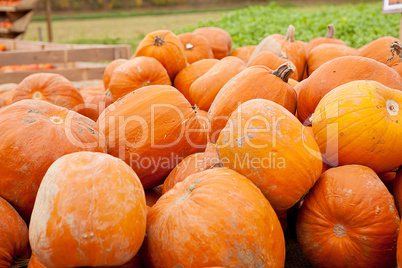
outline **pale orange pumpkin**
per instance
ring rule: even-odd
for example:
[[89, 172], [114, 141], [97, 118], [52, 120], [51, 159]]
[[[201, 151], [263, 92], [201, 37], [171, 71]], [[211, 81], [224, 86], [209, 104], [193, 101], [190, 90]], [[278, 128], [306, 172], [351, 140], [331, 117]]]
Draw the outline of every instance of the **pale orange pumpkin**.
[[233, 50], [230, 55], [233, 56], [238, 57], [244, 61], [247, 65], [247, 63], [251, 55], [255, 49], [257, 47], [254, 45], [251, 45], [247, 46], [239, 47]]
[[327, 27], [327, 32], [325, 36], [323, 37], [317, 37], [310, 40], [307, 45], [305, 49], [306, 53], [307, 58], [308, 57], [311, 51], [316, 47], [322, 44], [332, 44], [345, 45], [344, 41], [340, 39], [336, 39], [335, 36], [335, 28], [333, 24], [329, 24]]
[[26, 222], [29, 222], [37, 191], [44, 175], [51, 164], [63, 155], [79, 151], [90, 151], [105, 152], [105, 136], [99, 132], [97, 124], [90, 119], [77, 113], [44, 101], [34, 100], [22, 100], [4, 108], [0, 113], [0, 195], [15, 207]]
[[274, 211], [259, 189], [252, 184], [247, 178], [229, 169], [223, 168], [217, 168], [198, 173], [190, 176], [163, 195], [155, 205], [149, 210], [147, 218], [147, 234], [141, 254], [148, 267], [209, 267], [213, 266], [236, 267], [284, 267], [285, 253], [284, 235], [278, 219]]
[[99, 128], [106, 135], [108, 146], [108, 153], [122, 159], [134, 169], [147, 190], [161, 184], [172, 169], [177, 165], [179, 160], [191, 154], [205, 149], [207, 132], [198, 120], [196, 111], [178, 90], [170, 86], [157, 85], [144, 87], [128, 94], [105, 109], [98, 119]]
[[162, 65], [162, 64], [155, 59], [151, 57], [135, 57], [116, 68], [113, 73], [109, 85], [109, 90], [111, 94], [113, 102], [127, 94], [137, 89], [145, 86], [154, 85], [172, 85], [168, 74], [166, 70]]
[[[29, 239], [32, 250], [39, 262], [48, 267], [113, 266], [123, 265], [134, 257], [140, 248], [144, 238], [146, 226], [146, 210], [144, 190], [137, 175], [128, 165], [119, 159], [107, 154], [88, 152], [78, 152], [63, 156], [54, 162], [48, 170], [41, 183], [35, 203], [29, 228]], [[96, 249], [96, 254], [91, 253]]]
[[276, 211], [283, 211], [289, 209], [307, 193], [321, 174], [322, 168], [321, 154], [313, 136], [303, 129], [302, 125], [294, 115], [280, 105], [272, 101], [263, 99], [254, 99], [243, 103], [232, 113], [226, 126], [221, 132], [216, 143], [218, 153], [224, 166], [232, 169], [245, 176], [257, 185]]
[[193, 105], [193, 101], [191, 100], [189, 91], [191, 86], [193, 82], [203, 75], [215, 65], [219, 61], [216, 59], [205, 59], [196, 62], [183, 69], [176, 77], [174, 81], [174, 87], [178, 89], [186, 98]]
[[401, 62], [400, 58], [398, 57], [394, 57], [390, 60], [387, 59], [389, 59], [391, 55], [390, 50], [390, 46], [394, 43], [392, 42], [396, 42], [400, 41], [400, 40], [394, 37], [388, 36], [384, 36], [374, 40], [368, 44], [363, 47], [359, 48], [359, 56], [366, 57], [370, 58], [387, 65], [387, 66], [391, 67], [393, 64]]
[[218, 62], [203, 75], [193, 82], [190, 87], [189, 92], [190, 98], [197, 107], [202, 110], [208, 111], [211, 105], [221, 88], [233, 77], [242, 71], [245, 67], [244, 63], [241, 59], [232, 56], [228, 56]]
[[105, 69], [103, 76], [103, 80], [104, 88], [105, 89], [107, 90], [109, 87], [110, 80], [113, 73], [116, 68], [127, 62], [127, 59], [116, 59], [109, 63]]
[[334, 89], [325, 95], [319, 103], [314, 113], [312, 121], [314, 136], [326, 161], [333, 166], [352, 164], [360, 164], [371, 168], [377, 173], [381, 173], [391, 171], [402, 165], [402, 153], [399, 149], [402, 143], [399, 138], [402, 134], [402, 112], [400, 108], [402, 104], [402, 92], [385, 86], [375, 81], [354, 81], [342, 85]]
[[392, 196], [373, 170], [367, 167], [359, 165], [347, 165], [342, 167], [332, 168], [323, 173], [313, 188], [307, 195], [298, 214], [296, 229], [299, 243], [304, 254], [314, 267], [395, 267], [396, 261], [396, 243], [400, 221]]
[[177, 36], [172, 32], [168, 30], [159, 30], [147, 34], [137, 47], [135, 53], [133, 57], [137, 57], [142, 56], [152, 57], [158, 60], [166, 69], [171, 81], [174, 81], [175, 76], [183, 69], [187, 66], [187, 62], [184, 50], [181, 42]]
[[209, 41], [203, 36], [201, 35], [197, 35], [193, 33], [184, 33], [177, 36], [180, 40], [182, 42], [187, 61], [190, 64], [203, 59], [209, 59], [214, 57], [212, 50], [209, 45]]
[[225, 57], [230, 55], [232, 47], [232, 40], [230, 35], [226, 30], [216, 27], [202, 27], [194, 30], [193, 33], [199, 35], [204, 36], [208, 41], [214, 55], [214, 58], [219, 59], [219, 60]]

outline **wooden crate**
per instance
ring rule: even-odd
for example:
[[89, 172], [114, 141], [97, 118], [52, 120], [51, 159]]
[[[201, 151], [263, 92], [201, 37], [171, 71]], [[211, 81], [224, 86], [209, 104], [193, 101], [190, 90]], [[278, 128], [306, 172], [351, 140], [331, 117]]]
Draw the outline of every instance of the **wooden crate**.
[[0, 52], [0, 66], [13, 65], [40, 64], [52, 63], [57, 69], [13, 72], [0, 73], [0, 84], [9, 83], [18, 83], [30, 74], [40, 72], [47, 72], [61, 74], [71, 81], [79, 81], [97, 79], [102, 79], [104, 70], [108, 62], [118, 58], [129, 59], [132, 55], [132, 50], [130, 45], [88, 45], [66, 44], [26, 41], [11, 39], [0, 38], [0, 43], [4, 44], [8, 50], [4, 52]]

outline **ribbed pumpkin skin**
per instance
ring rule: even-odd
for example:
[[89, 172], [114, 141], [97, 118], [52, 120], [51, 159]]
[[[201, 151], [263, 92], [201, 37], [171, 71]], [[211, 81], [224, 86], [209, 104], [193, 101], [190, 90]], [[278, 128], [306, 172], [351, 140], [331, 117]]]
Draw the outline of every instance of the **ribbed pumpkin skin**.
[[204, 36], [208, 41], [213, 53], [214, 57], [215, 58], [220, 60], [221, 59], [225, 57], [230, 55], [232, 47], [232, 40], [230, 35], [226, 30], [216, 27], [201, 27], [201, 28], [194, 29], [193, 34]]
[[210, 59], [214, 57], [212, 50], [209, 45], [209, 42], [204, 36], [191, 33], [184, 33], [177, 36], [180, 40], [182, 42], [187, 61], [190, 64], [203, 59]]
[[122, 159], [134, 169], [146, 189], [154, 187], [162, 183], [164, 179], [180, 160], [191, 154], [205, 149], [207, 134], [197, 117], [195, 111], [181, 93], [172, 86], [144, 86], [110, 105], [100, 116], [98, 122], [100, 130], [105, 134], [108, 144], [108, 153]]
[[123, 64], [116, 68], [112, 74], [109, 86], [109, 90], [112, 96], [112, 100], [115, 101], [127, 94], [137, 89], [145, 86], [154, 85], [171, 85], [171, 81], [167, 72], [163, 65], [154, 58], [150, 57], [135, 57]]
[[177, 36], [172, 32], [168, 30], [159, 30], [147, 34], [137, 47], [135, 52], [134, 57], [145, 56], [152, 57], [156, 59], [164, 66], [167, 71], [171, 81], [174, 81], [175, 76], [183, 69], [187, 66], [187, 62], [184, 50], [182, 44]]
[[280, 78], [273, 74], [271, 70], [264, 66], [253, 66], [244, 70], [230, 80], [219, 92], [208, 112], [211, 123], [211, 133], [210, 137], [212, 142], [216, 142], [220, 132], [225, 126], [232, 112], [235, 111], [240, 104], [252, 99], [267, 99], [279, 104], [294, 114], [296, 110], [296, 102], [297, 98], [296, 93], [291, 86]]
[[307, 195], [302, 206], [299, 211], [296, 228], [298, 240], [305, 255], [314, 267], [395, 267], [396, 261], [396, 243], [400, 221], [392, 196], [373, 170], [364, 166], [356, 165], [350, 165], [330, 169], [323, 173], [314, 187]]
[[318, 46], [311, 50], [307, 58], [308, 72], [309, 76], [317, 69], [322, 65], [327, 62], [336, 58], [344, 56], [358, 56], [358, 51], [354, 48], [350, 47], [343, 44], [323, 44]]
[[12, 97], [12, 102], [14, 103], [21, 100], [26, 99], [42, 100], [71, 110], [78, 111], [84, 108], [85, 104], [82, 96], [75, 87], [73, 83], [61, 75], [48, 73], [36, 73], [28, 76], [17, 86]]
[[[270, 69], [274, 70], [278, 68], [281, 65], [290, 61], [286, 59], [278, 56], [278, 55], [271, 51], [264, 51], [255, 56], [254, 58], [247, 63], [247, 67], [249, 67], [257, 65], [262, 65], [267, 67]], [[298, 78], [298, 73], [296, 68], [295, 72], [289, 77], [297, 80]]]
[[9, 267], [13, 264], [13, 260], [20, 258], [25, 258], [29, 257], [30, 252], [28, 244], [28, 228], [25, 222], [17, 212], [7, 201], [0, 197], [0, 241], [0, 267]]
[[284, 236], [278, 219], [271, 206], [258, 189], [248, 179], [233, 171], [225, 168], [218, 168], [209, 170], [189, 176], [181, 183], [176, 184], [174, 188], [161, 197], [157, 203], [150, 209], [147, 218], [147, 234], [144, 245], [144, 252], [143, 259], [149, 262], [147, 267], [209, 267], [213, 266], [234, 267], [284, 267], [285, 251]]
[[203, 75], [215, 65], [219, 61], [216, 59], [205, 59], [196, 62], [183, 69], [176, 77], [174, 81], [174, 87], [180, 91], [186, 98], [193, 105], [193, 101], [191, 100], [189, 91], [191, 86], [193, 82]]
[[307, 45], [305, 50], [306, 52], [306, 56], [308, 57], [312, 50], [313, 50], [318, 46], [322, 45], [323, 44], [327, 44], [346, 45], [343, 40], [339, 39], [323, 37], [317, 37], [315, 38], [310, 40]]
[[311, 124], [309, 118], [313, 113], [321, 99], [329, 92], [340, 85], [353, 81], [360, 80], [373, 80], [391, 88], [402, 90], [402, 78], [395, 71], [383, 64], [371, 59], [357, 56], [346, 56], [334, 59], [322, 65], [307, 79], [295, 86], [295, 90], [300, 92], [298, 98], [298, 105], [297, 110], [299, 119], [307, 124]]
[[247, 46], [239, 47], [233, 50], [230, 55], [233, 56], [237, 57], [241, 59], [247, 64], [248, 61], [251, 55], [255, 49], [257, 47], [254, 45], [251, 45]]
[[402, 143], [399, 138], [402, 134], [402, 109], [402, 91], [394, 90], [374, 81], [354, 81], [338, 87], [327, 94], [319, 103], [313, 117], [313, 132], [324, 158], [333, 166], [352, 164], [360, 164], [370, 167], [377, 173], [381, 173], [391, 171], [402, 164], [402, 153], [399, 149]]
[[276, 211], [284, 211], [293, 206], [314, 184], [320, 175], [322, 170], [321, 154], [313, 136], [302, 128], [302, 124], [288, 111], [280, 105], [268, 100], [256, 99], [245, 102], [239, 106], [232, 114], [225, 128], [221, 132], [217, 141], [217, 149], [224, 166], [233, 169], [246, 177], [259, 187]]
[[109, 84], [111, 79], [111, 77], [115, 69], [117, 68], [128, 61], [127, 59], [116, 59], [109, 63], [105, 69], [103, 77], [103, 80], [104, 88], [107, 89], [109, 88]]
[[193, 154], [187, 157], [174, 168], [164, 182], [163, 187], [163, 194], [164, 194], [171, 189], [179, 182], [183, 181], [189, 176], [193, 174], [201, 172], [212, 168], [221, 164], [216, 149], [216, 145], [208, 142], [208, 146], [205, 152]]
[[203, 75], [193, 82], [189, 90], [189, 94], [191, 99], [198, 108], [202, 110], [208, 111], [211, 105], [221, 88], [233, 77], [242, 71], [245, 67], [244, 63], [241, 59], [232, 56], [228, 56], [221, 60], [217, 63]]
[[144, 238], [146, 226], [146, 210], [144, 190], [137, 175], [128, 165], [119, 159], [103, 153], [79, 152], [61, 157], [52, 164], [45, 176], [39, 189], [29, 228], [29, 240], [34, 254], [41, 263], [48, 267], [112, 266], [122, 265], [131, 260], [139, 250]]
[[37, 191], [44, 175], [51, 164], [57, 159], [63, 155], [79, 151], [90, 151], [105, 152], [105, 138], [103, 134], [98, 132], [98, 126], [92, 120], [67, 109], [43, 101], [33, 100], [23, 100], [4, 108], [0, 113], [0, 195], [8, 201], [16, 209], [26, 222], [29, 222]]
[[387, 65], [387, 66], [391, 67], [393, 64], [401, 62], [400, 57], [396, 56], [392, 59], [388, 61], [387, 59], [389, 59], [391, 55], [390, 48], [392, 42], [396, 41], [400, 42], [400, 40], [394, 37], [389, 36], [385, 36], [377, 39], [371, 42], [363, 47], [359, 48], [359, 56], [366, 57], [370, 58]]

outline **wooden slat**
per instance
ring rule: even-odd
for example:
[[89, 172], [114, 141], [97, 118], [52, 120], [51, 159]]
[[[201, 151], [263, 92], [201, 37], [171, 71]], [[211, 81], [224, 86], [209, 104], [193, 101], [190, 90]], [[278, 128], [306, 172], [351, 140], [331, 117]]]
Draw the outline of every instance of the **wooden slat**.
[[34, 12], [35, 11], [31, 11], [29, 12], [17, 20], [13, 22], [13, 23], [10, 29], [11, 32], [21, 33], [26, 31], [27, 27], [33, 16]]
[[54, 50], [30, 51], [7, 51], [0, 54], [0, 65], [7, 65], [34, 64], [41, 63], [64, 63], [80, 61], [109, 61], [118, 58], [127, 58], [130, 56], [128, 52], [130, 50], [125, 46], [118, 46], [114, 47], [97, 47], [78, 49]]
[[38, 0], [23, 0], [16, 6], [0, 6], [0, 11], [7, 12], [28, 11], [31, 10], [35, 8], [38, 2]]
[[105, 66], [104, 67], [80, 68], [69, 69], [53, 70], [42, 70], [30, 71], [20, 72], [0, 73], [0, 84], [11, 83], [19, 83], [26, 77], [31, 74], [36, 73], [54, 73], [62, 75], [71, 81], [80, 81], [98, 79], [102, 79]]

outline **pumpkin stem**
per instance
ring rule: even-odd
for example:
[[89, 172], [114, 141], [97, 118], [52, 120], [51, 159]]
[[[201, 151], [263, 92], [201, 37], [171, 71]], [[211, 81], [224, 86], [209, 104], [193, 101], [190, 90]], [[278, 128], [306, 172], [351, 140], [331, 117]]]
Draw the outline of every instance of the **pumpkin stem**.
[[400, 58], [402, 61], [402, 45], [397, 41], [393, 41], [391, 45], [390, 46], [390, 51], [392, 55], [391, 57], [386, 60], [389, 61], [393, 59], [394, 57], [394, 53], [396, 53]]
[[286, 41], [293, 42], [295, 41], [295, 27], [293, 25], [289, 25], [285, 38]]
[[16, 258], [18, 259], [15, 259], [11, 265], [11, 268], [20, 268], [28, 266], [28, 264], [30, 260], [31, 259], [22, 259]]
[[279, 66], [275, 71], [271, 71], [271, 73], [282, 79], [283, 81], [287, 83], [289, 79], [290, 76], [294, 73], [296, 69], [295, 65], [291, 62], [289, 61]]
[[165, 41], [163, 39], [163, 35], [162, 37], [156, 36], [154, 40], [153, 46], [154, 45], [159, 46], [163, 46], [161, 45], [165, 43]]
[[194, 45], [190, 44], [192, 43], [188, 43], [185, 45], [185, 49], [188, 50], [190, 50], [194, 48]]
[[335, 28], [333, 24], [329, 24], [327, 27], [327, 32], [325, 36], [327, 38], [331, 38], [332, 40], [335, 36]]

